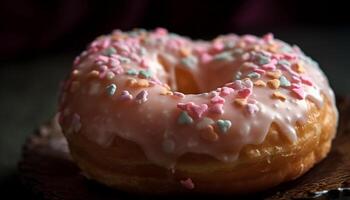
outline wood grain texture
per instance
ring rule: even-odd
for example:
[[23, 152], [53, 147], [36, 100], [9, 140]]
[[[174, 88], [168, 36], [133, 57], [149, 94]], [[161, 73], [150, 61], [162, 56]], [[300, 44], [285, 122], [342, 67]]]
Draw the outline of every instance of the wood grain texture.
[[[147, 199], [154, 199], [154, 196], [137, 196], [108, 188], [82, 176], [81, 172], [72, 161], [69, 155], [66, 141], [60, 132], [60, 130], [55, 120], [43, 125], [33, 134], [28, 139], [23, 148], [23, 154], [19, 166], [22, 182], [40, 198], [51, 200], [77, 200], [82, 199], [86, 200], [109, 199], [117, 200], [138, 198]], [[333, 143], [332, 149], [328, 157], [299, 179], [281, 185], [265, 192], [246, 196], [230, 196], [222, 197], [222, 199], [301, 199], [309, 198], [327, 199], [339, 199], [339, 196], [350, 198], [350, 193], [348, 187], [350, 187], [350, 97], [340, 97], [337, 102], [340, 113], [340, 118], [337, 136]], [[193, 199], [194, 196], [179, 196], [165, 197], [168, 199]], [[207, 195], [200, 198], [212, 198]], [[162, 200], [165, 196], [158, 196]], [[321, 193], [327, 193], [321, 197]], [[330, 190], [328, 193], [324, 190]]]

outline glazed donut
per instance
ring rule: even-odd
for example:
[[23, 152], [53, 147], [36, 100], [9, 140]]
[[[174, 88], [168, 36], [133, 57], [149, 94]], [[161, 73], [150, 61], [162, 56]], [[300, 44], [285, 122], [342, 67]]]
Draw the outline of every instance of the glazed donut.
[[139, 193], [166, 194], [186, 192], [224, 194], [246, 193], [260, 191], [299, 177], [327, 155], [330, 149], [332, 139], [335, 135], [338, 118], [333, 92], [317, 63], [307, 56], [296, 46], [291, 46], [282, 41], [275, 39], [271, 33], [260, 38], [252, 35], [238, 36], [234, 34], [222, 35], [209, 42], [199, 40], [194, 41], [160, 28], [153, 31], [138, 29], [129, 32], [115, 31], [111, 34], [98, 37], [75, 60], [71, 74], [65, 82], [61, 93], [59, 109], [61, 126], [69, 145], [71, 155], [86, 176], [106, 185], [125, 191]]

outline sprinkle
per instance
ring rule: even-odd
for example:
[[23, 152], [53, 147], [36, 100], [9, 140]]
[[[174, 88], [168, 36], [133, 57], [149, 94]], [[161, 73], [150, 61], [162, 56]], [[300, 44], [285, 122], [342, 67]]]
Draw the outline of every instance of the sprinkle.
[[256, 80], [258, 81], [254, 82], [254, 85], [258, 87], [265, 87], [266, 85], [266, 83], [262, 80]]
[[72, 93], [76, 92], [79, 88], [80, 86], [80, 82], [78, 81], [73, 81], [71, 84], [70, 88], [70, 92]]
[[206, 127], [215, 123], [211, 118], [205, 117], [201, 119], [201, 121], [197, 123], [196, 128], [199, 130], [206, 128]]
[[169, 89], [165, 88], [162, 88], [161, 92], [159, 93], [162, 95], [173, 95], [173, 91], [172, 93]]
[[195, 118], [197, 119], [202, 117], [202, 115], [208, 110], [208, 106], [209, 105], [205, 104], [198, 105], [195, 104], [190, 107], [191, 113], [194, 117]]
[[284, 66], [289, 68], [291, 65], [289, 61], [285, 60], [279, 60], [277, 64], [283, 66]]
[[268, 43], [272, 43], [274, 38], [273, 34], [271, 33], [269, 33], [267, 34], [262, 37], [265, 42]]
[[272, 94], [272, 96], [273, 98], [278, 99], [282, 101], [284, 101], [288, 98], [280, 92], [276, 91]]
[[282, 74], [280, 70], [274, 70], [276, 71], [268, 72], [265, 74], [270, 78], [276, 79], [280, 78], [280, 77]]
[[300, 77], [301, 78], [301, 82], [307, 85], [312, 86], [313, 84], [311, 78], [308, 76], [305, 75]]
[[177, 123], [180, 124], [184, 124], [188, 125], [193, 123], [193, 119], [190, 117], [186, 111], [181, 111], [181, 112], [178, 118]]
[[233, 80], [237, 80], [241, 79], [242, 73], [241, 72], [237, 72], [234, 76]]
[[76, 77], [80, 75], [80, 71], [76, 69], [74, 71], [73, 69], [72, 76], [72, 77]]
[[207, 126], [204, 130], [203, 128], [200, 133], [200, 137], [205, 140], [213, 142], [218, 140], [218, 136], [216, 132], [215, 133], [214, 129], [212, 125]]
[[120, 98], [120, 99], [124, 101], [133, 99], [133, 97], [127, 90], [123, 90], [125, 91], [122, 91]]
[[258, 54], [256, 55], [258, 60], [257, 59], [258, 64], [263, 65], [270, 63], [270, 58], [267, 56], [262, 54]]
[[138, 75], [138, 73], [136, 69], [129, 69], [126, 73], [128, 74], [126, 75], [130, 75], [134, 76]]
[[256, 78], [260, 78], [260, 74], [256, 72], [252, 72], [248, 74], [247, 77], [254, 79]]
[[296, 76], [292, 76], [292, 83], [301, 83], [301, 79], [300, 78]]
[[92, 70], [88, 75], [89, 78], [98, 78], [100, 73], [96, 70]]
[[230, 120], [226, 120], [219, 119], [216, 123], [219, 128], [220, 132], [223, 133], [227, 133], [227, 132], [230, 128], [232, 124]]
[[292, 67], [292, 69], [298, 73], [303, 73], [305, 70], [301, 63], [297, 62], [299, 63], [295, 63]]
[[280, 82], [280, 86], [283, 87], [287, 87], [291, 86], [291, 84], [288, 79], [284, 76], [282, 75], [279, 80]]
[[132, 78], [131, 78], [127, 80], [127, 85], [131, 87], [135, 87], [135, 85], [136, 85], [138, 81], [136, 79]]
[[181, 56], [186, 57], [190, 55], [191, 54], [191, 50], [188, 48], [180, 48], [180, 50], [179, 51]]
[[248, 103], [246, 107], [246, 112], [247, 110], [248, 114], [252, 115], [259, 111], [259, 108], [256, 104]]
[[106, 89], [107, 93], [109, 96], [113, 96], [115, 94], [117, 87], [115, 84], [111, 84], [107, 86]]
[[242, 89], [237, 92], [238, 98], [246, 98], [251, 95], [252, 91], [250, 88], [246, 88]]
[[109, 71], [106, 73], [106, 77], [108, 80], [112, 80], [115, 76], [115, 74], [113, 72]]
[[302, 88], [293, 88], [291, 89], [293, 93], [294, 93], [297, 98], [301, 100], [305, 98], [305, 94]]
[[183, 99], [185, 96], [186, 95], [180, 92], [173, 92], [173, 95], [176, 97]]
[[245, 61], [250, 59], [250, 54], [246, 52], [247, 53], [242, 54], [241, 58], [244, 62]]
[[269, 71], [277, 69], [276, 68], [276, 67], [274, 63], [267, 63], [269, 64], [265, 64], [261, 66], [264, 70], [268, 70]]
[[205, 64], [210, 62], [213, 58], [210, 54], [206, 53], [202, 53], [204, 54], [201, 54], [200, 58], [201, 62]]
[[180, 184], [187, 189], [194, 189], [195, 185], [194, 184], [190, 178], [189, 178], [185, 180], [180, 180]]
[[267, 83], [268, 86], [272, 89], [278, 89], [280, 85], [280, 81], [277, 79], [271, 79], [273, 80], [269, 80]]
[[221, 42], [223, 41], [218, 40], [214, 41], [214, 42], [212, 46], [212, 47], [214, 51], [218, 52], [224, 49], [224, 44]]
[[210, 101], [211, 103], [216, 104], [221, 104], [225, 103], [225, 99], [217, 95], [213, 97], [212, 97]]
[[181, 62], [182, 64], [189, 68], [193, 68], [197, 65], [198, 61], [196, 57], [192, 56], [188, 56], [188, 57], [182, 59]]
[[220, 92], [221, 97], [222, 96], [226, 96], [229, 95], [229, 94], [234, 92], [234, 89], [233, 89], [229, 87], [224, 87], [226, 86], [222, 87], [221, 91]]
[[247, 100], [245, 99], [238, 98], [234, 100], [235, 105], [238, 105], [236, 106], [242, 107], [246, 105], [247, 104]]
[[149, 99], [147, 98], [148, 96], [148, 92], [144, 90], [143, 90], [137, 94], [135, 98], [136, 101], [138, 101], [136, 102], [140, 104], [145, 102]]
[[140, 70], [139, 75], [140, 78], [144, 78], [147, 79], [151, 77], [151, 72], [147, 70]]
[[164, 151], [164, 152], [168, 153], [172, 153], [174, 151], [175, 147], [175, 142], [173, 140], [169, 139], [165, 139], [162, 143], [162, 147]]
[[228, 51], [227, 52], [223, 52], [218, 54], [214, 56], [214, 60], [220, 61], [224, 61], [233, 60], [232, 53]]
[[106, 49], [105, 50], [103, 53], [103, 55], [108, 56], [112, 56], [110, 55], [116, 54], [116, 52], [115, 48], [111, 47], [110, 47]]
[[122, 56], [121, 56], [118, 58], [120, 62], [125, 63], [129, 63], [132, 61], [130, 59]]
[[142, 79], [140, 80], [138, 80], [136, 86], [137, 84], [137, 86], [142, 88], [143, 87], [149, 87], [150, 86], [150, 82], [148, 80]]
[[216, 114], [223, 114], [224, 112], [223, 108], [223, 104], [215, 104], [213, 105], [209, 108], [209, 110], [210, 112]]

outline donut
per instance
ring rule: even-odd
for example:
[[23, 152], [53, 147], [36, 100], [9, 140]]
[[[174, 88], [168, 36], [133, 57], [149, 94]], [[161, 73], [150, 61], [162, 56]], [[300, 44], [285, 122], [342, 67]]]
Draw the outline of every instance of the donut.
[[211, 41], [194, 40], [171, 33], [162, 27], [151, 31], [137, 29], [127, 32], [116, 30], [108, 35], [102, 35], [94, 41], [75, 59], [71, 73], [63, 84], [59, 102], [59, 122], [69, 145], [71, 155], [86, 177], [118, 190], [134, 193], [149, 194], [174, 194], [188, 193], [211, 194], [241, 194], [261, 191], [300, 177], [328, 154], [336, 131], [338, 116], [334, 95], [326, 77], [315, 62], [298, 48], [275, 38], [271, 33], [261, 36], [228, 34], [219, 36]]

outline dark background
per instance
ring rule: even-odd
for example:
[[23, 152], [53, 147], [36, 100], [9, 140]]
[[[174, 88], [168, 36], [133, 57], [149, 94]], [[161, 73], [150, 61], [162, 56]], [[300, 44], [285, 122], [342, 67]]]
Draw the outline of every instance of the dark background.
[[350, 92], [350, 70], [349, 66], [350, 62], [350, 12], [346, 1], [335, 0], [331, 1], [306, 1], [258, 0], [225, 1], [157, 0], [119, 0], [111, 1], [65, 0], [1, 0], [0, 5], [0, 123], [1, 127], [0, 138], [0, 190], [3, 195], [14, 193], [13, 198], [28, 196], [19, 183], [16, 168], [16, 164], [20, 157], [21, 146], [27, 135], [41, 123], [54, 115], [56, 108], [57, 91], [59, 83], [69, 71], [74, 56], [84, 49], [86, 45], [98, 35], [108, 33], [114, 29], [129, 30], [137, 27], [151, 29], [158, 27], [165, 27], [171, 31], [194, 38], [210, 39], [220, 34], [233, 32], [239, 34], [249, 33], [259, 35], [269, 32], [273, 32], [277, 38], [301, 47], [305, 53], [320, 63], [321, 68], [325, 71], [336, 93], [344, 95]]

